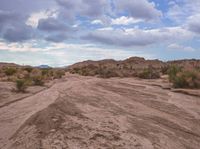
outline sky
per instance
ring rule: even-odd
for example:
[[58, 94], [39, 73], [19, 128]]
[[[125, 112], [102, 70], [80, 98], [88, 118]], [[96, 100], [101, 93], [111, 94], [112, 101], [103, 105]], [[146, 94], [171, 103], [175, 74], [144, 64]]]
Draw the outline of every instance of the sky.
[[0, 0], [0, 62], [12, 62], [24, 65], [31, 65], [35, 66], [45, 64], [56, 67], [69, 65], [81, 61], [88, 60], [113, 59], [120, 60], [135, 56], [143, 57], [147, 59], [159, 59], [165, 61], [179, 59], [192, 59], [190, 58], [200, 59], [200, 0]]

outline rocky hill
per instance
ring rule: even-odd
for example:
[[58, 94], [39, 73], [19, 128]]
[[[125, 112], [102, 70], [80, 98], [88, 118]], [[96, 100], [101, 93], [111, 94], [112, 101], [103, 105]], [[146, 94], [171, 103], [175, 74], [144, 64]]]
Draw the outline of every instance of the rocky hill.
[[164, 62], [157, 60], [145, 60], [144, 58], [138, 57], [131, 57], [125, 60], [119, 61], [118, 61], [111, 59], [102, 60], [98, 61], [92, 61], [90, 60], [77, 63], [72, 65], [68, 67], [68, 69], [79, 68], [83, 67], [87, 67], [91, 65], [100, 67], [101, 66], [105, 66], [111, 68], [115, 68], [124, 69], [128, 68], [129, 69], [139, 69], [144, 68], [150, 65], [152, 65], [156, 68], [159, 68], [163, 66], [164, 64]]
[[145, 60], [144, 58], [138, 57], [131, 57], [125, 60], [119, 61], [118, 61], [110, 59], [97, 61], [86, 61], [77, 63], [68, 67], [67, 68], [68, 71], [72, 73], [76, 73], [87, 76], [92, 76], [97, 75], [101, 77], [111, 77], [115, 76], [122, 77], [129, 77], [136, 76], [140, 75], [143, 71], [148, 70], [150, 69], [156, 73], [161, 73], [167, 69], [170, 65], [175, 65], [186, 68], [194, 69], [199, 69], [200, 67], [200, 60], [190, 59], [192, 60], [181, 60], [164, 62], [156, 59], [157, 60]]
[[0, 62], [0, 68], [7, 67], [18, 67], [21, 66], [14, 63], [6, 63]]
[[169, 61], [167, 63], [171, 65], [177, 65], [181, 67], [183, 67], [187, 69], [190, 69], [188, 68], [193, 69], [200, 69], [200, 60], [194, 59], [185, 59], [181, 60]]
[[98, 75], [101, 77], [112, 77], [116, 76], [123, 77], [128, 77], [135, 76], [140, 72], [149, 67], [153, 67], [155, 71], [156, 70], [159, 70], [166, 65], [162, 61], [156, 60], [145, 60], [144, 58], [136, 57], [132, 57], [122, 61], [118, 61], [110, 59], [97, 61], [86, 61], [78, 63], [75, 64], [68, 67], [67, 68], [68, 71], [72, 73], [77, 73], [82, 75], [91, 76]]

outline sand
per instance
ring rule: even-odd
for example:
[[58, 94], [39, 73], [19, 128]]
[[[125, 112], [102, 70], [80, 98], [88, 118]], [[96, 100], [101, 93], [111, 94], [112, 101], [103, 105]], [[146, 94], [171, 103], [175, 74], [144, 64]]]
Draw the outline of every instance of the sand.
[[[0, 148], [3, 149], [91, 149], [199, 149], [200, 145], [200, 97], [188, 95], [181, 93], [173, 92], [167, 89], [163, 89], [162, 82], [155, 80], [143, 80], [132, 78], [120, 78], [102, 79], [94, 77], [86, 77], [68, 74], [62, 80], [58, 81], [52, 86], [34, 94], [28, 96], [4, 106], [0, 107]], [[6, 97], [0, 97], [1, 100]]]

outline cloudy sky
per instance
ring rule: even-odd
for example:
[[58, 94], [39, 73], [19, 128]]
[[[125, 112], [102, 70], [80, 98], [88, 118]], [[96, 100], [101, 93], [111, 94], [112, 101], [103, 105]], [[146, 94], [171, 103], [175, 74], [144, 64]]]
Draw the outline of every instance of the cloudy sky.
[[200, 59], [200, 0], [0, 0], [0, 62], [13, 62], [21, 64], [37, 65], [46, 64], [53, 66], [63, 66], [89, 59], [95, 60], [111, 58], [118, 59], [124, 59], [131, 56], [140, 56], [149, 59], [155, 59], [168, 60], [188, 58], [193, 58]]

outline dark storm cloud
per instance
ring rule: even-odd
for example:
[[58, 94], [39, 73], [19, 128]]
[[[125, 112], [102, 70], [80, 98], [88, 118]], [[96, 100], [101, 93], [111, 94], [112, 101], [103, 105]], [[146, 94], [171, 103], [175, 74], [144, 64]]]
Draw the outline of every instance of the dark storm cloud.
[[[107, 15], [112, 16], [116, 16], [118, 15], [114, 13], [122, 14], [120, 13], [128, 14], [129, 16], [134, 18], [146, 20], [146, 21], [157, 20], [162, 16], [162, 12], [157, 9], [156, 8], [154, 3], [147, 0], [117, 0], [111, 1], [113, 0], [76, 0], [70, 1], [72, 0], [56, 0], [56, 1], [60, 7], [64, 8], [64, 12], [68, 14], [68, 17], [83, 16], [94, 18], [101, 17]], [[115, 13], [111, 12], [112, 8], [113, 6], [115, 9]]]
[[117, 11], [121, 12], [125, 12], [129, 14], [131, 17], [140, 19], [149, 20], [155, 20], [162, 16], [162, 12], [156, 9], [154, 3], [150, 3], [149, 1], [145, 0], [115, 0], [115, 5], [117, 9]]
[[24, 25], [25, 26], [21, 25], [19, 26], [17, 26], [5, 29], [4, 33], [3, 34], [3, 38], [8, 41], [11, 42], [20, 42], [26, 40], [31, 39], [33, 35], [33, 31], [31, 27]]
[[[111, 5], [111, 0], [33, 0], [0, 0], [0, 37], [11, 42], [16, 42], [30, 39], [34, 37], [38, 37], [43, 38], [49, 41], [53, 41], [57, 42], [62, 41], [69, 38], [71, 34], [75, 32], [73, 25], [82, 20], [78, 18], [85, 17], [90, 21], [96, 19], [106, 20], [110, 23], [109, 18], [114, 14], [110, 15]], [[131, 17], [144, 19], [145, 20], [151, 20], [159, 18], [161, 16], [161, 12], [156, 9], [153, 3], [151, 3], [146, 0], [139, 0], [141, 1], [133, 0], [118, 0], [114, 1], [114, 6], [117, 10], [116, 12], [126, 11]], [[25, 23], [32, 14], [47, 10], [51, 10], [54, 9], [57, 11], [57, 17], [51, 17], [39, 20], [37, 28], [32, 28]], [[129, 39], [127, 38], [127, 42], [121, 39], [124, 45], [129, 45]], [[113, 41], [108, 39], [107, 43], [108, 42], [112, 43]], [[33, 36], [35, 32], [39, 35]], [[94, 36], [93, 39], [98, 38]], [[114, 16], [121, 17], [116, 15]]]
[[95, 17], [99, 17], [105, 15], [105, 14], [108, 10], [110, 5], [109, 4], [109, 0], [77, 0], [70, 1], [68, 0], [56, 0], [59, 6], [60, 5], [63, 9], [64, 7], [66, 14], [67, 12], [72, 15], [74, 16], [72, 17], [78, 16]]
[[0, 10], [9, 11], [15, 12], [21, 15], [28, 15], [32, 13], [32, 12], [36, 12], [40, 10], [43, 10], [45, 7], [45, 9], [49, 9], [56, 5], [55, 0], [0, 0]]
[[33, 37], [34, 32], [33, 28], [25, 24], [28, 18], [32, 13], [37, 12], [44, 9], [45, 7], [46, 9], [51, 6], [52, 6], [53, 2], [55, 4], [54, 0], [33, 0], [35, 1], [27, 0], [0, 0], [0, 38], [2, 38], [10, 42], [19, 42], [30, 39]]
[[55, 42], [60, 42], [64, 41], [68, 39], [68, 36], [67, 35], [62, 33], [57, 33], [59, 34], [50, 35], [44, 39], [48, 40], [46, 41]]
[[46, 35], [45, 40], [53, 42], [61, 42], [66, 40], [70, 37], [71, 37], [75, 34], [76, 34], [77, 29], [72, 27], [68, 24], [60, 19], [50, 18], [46, 19], [42, 19], [40, 20], [37, 28], [41, 31], [44, 31]]
[[200, 20], [199, 22], [200, 18], [200, 15], [196, 15], [194, 16], [193, 16], [189, 19], [188, 24], [188, 29], [193, 32], [197, 34], [200, 34]]
[[86, 6], [85, 5], [85, 9], [83, 9], [83, 13], [87, 16], [96, 17], [103, 15], [104, 15], [105, 12], [107, 12], [107, 10], [109, 7], [109, 1], [107, 0], [108, 1], [104, 0], [94, 0], [96, 1], [92, 0], [85, 0], [84, 2]]
[[4, 11], [0, 10], [0, 30], [2, 34], [3, 27], [4, 28], [8, 26], [8, 25], [14, 23], [14, 21], [19, 21], [19, 16], [16, 14], [12, 12], [6, 11]]
[[51, 32], [58, 31], [65, 31], [69, 30], [69, 27], [65, 24], [56, 19], [52, 18], [47, 18], [49, 19], [42, 19], [40, 20], [38, 25], [38, 29], [41, 30], [49, 32], [53, 31]]
[[13, 11], [1, 10], [0, 11], [0, 34], [2, 38], [10, 42], [14, 42], [23, 41], [31, 38], [32, 36], [32, 28], [26, 25], [24, 22], [25, 21], [23, 16]]
[[189, 29], [195, 33], [196, 33], [200, 34], [200, 22], [195, 22], [190, 24], [189, 25]]
[[71, 1], [67, 0], [56, 0], [56, 1], [61, 7], [65, 7], [67, 9], [77, 9], [77, 8], [81, 3], [83, 1], [79, 0], [75, 0]]
[[4, 23], [5, 22], [10, 21], [17, 18], [17, 15], [15, 13], [7, 11], [4, 11], [0, 10], [0, 23]]

